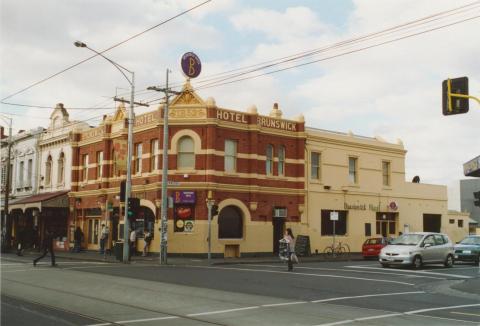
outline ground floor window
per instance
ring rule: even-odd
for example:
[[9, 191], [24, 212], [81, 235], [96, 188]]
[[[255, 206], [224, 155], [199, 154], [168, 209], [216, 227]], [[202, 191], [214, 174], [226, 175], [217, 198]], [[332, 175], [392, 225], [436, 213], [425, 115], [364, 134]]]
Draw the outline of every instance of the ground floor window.
[[423, 231], [426, 232], [440, 232], [441, 226], [441, 215], [439, 214], [423, 214]]
[[218, 238], [221, 239], [238, 239], [243, 238], [243, 215], [239, 208], [235, 206], [227, 206], [221, 210], [219, 215], [218, 222], [218, 231], [219, 229]]
[[[321, 210], [321, 235], [346, 235], [347, 231], [347, 211], [337, 210], [338, 214], [338, 221], [332, 221], [330, 217], [331, 217], [330, 213], [335, 211], [331, 210]], [[333, 231], [335, 227], [335, 232]]]
[[388, 237], [390, 235], [395, 235], [396, 233], [397, 226], [396, 225], [396, 220], [397, 214], [395, 213], [381, 212], [377, 212], [376, 215], [376, 234], [384, 237]]

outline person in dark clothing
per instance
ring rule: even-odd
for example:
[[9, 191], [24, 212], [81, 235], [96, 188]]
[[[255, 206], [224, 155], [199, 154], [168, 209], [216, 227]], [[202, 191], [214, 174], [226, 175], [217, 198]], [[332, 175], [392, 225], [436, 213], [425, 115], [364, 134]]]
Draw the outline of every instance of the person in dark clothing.
[[23, 256], [24, 245], [25, 237], [25, 230], [19, 228], [18, 232], [17, 233], [17, 251], [16, 255], [19, 256]]
[[51, 258], [51, 266], [58, 266], [55, 262], [55, 256], [53, 248], [53, 242], [54, 236], [52, 231], [47, 230], [45, 236], [43, 246], [43, 254], [37, 258], [33, 260], [33, 264], [35, 267], [38, 261], [46, 256], [48, 252], [50, 252]]
[[77, 253], [81, 251], [81, 243], [84, 236], [84, 235], [80, 227], [77, 227], [74, 233], [74, 247], [73, 252], [75, 252]]
[[39, 235], [39, 233], [38, 226], [34, 226], [32, 230], [32, 236], [31, 234], [32, 242], [32, 247], [38, 251], [40, 250]]

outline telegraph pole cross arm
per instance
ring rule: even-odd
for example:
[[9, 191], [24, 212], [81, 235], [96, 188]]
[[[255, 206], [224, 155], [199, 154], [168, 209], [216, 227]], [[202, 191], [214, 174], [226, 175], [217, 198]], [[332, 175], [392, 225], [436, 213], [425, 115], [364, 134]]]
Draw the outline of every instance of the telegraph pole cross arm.
[[[130, 101], [128, 100], [126, 100], [122, 98], [114, 97], [113, 99], [115, 102], [130, 103]], [[149, 104], [139, 102], [135, 102], [134, 100], [133, 104], [138, 106], [142, 106], [149, 107]]]
[[480, 103], [480, 99], [476, 97], [469, 95], [468, 84], [468, 77], [459, 77], [461, 78], [448, 79], [443, 81], [442, 86], [442, 111], [443, 115], [450, 115], [467, 113], [469, 110], [469, 99], [472, 99]]
[[175, 95], [179, 95], [183, 93], [181, 92], [174, 91], [168, 88], [162, 88], [154, 86], [149, 86], [151, 87], [147, 87], [147, 90], [152, 90], [160, 92], [164, 92], [167, 96], [167, 92], [169, 96], [171, 94]]

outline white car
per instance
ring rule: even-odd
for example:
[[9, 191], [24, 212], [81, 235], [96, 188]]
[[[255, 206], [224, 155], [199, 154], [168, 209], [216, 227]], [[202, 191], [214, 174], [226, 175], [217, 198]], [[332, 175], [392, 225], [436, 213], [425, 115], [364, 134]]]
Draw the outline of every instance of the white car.
[[424, 264], [431, 263], [442, 263], [447, 267], [452, 267], [454, 262], [454, 246], [446, 234], [427, 232], [415, 232], [401, 235], [385, 247], [381, 249], [379, 256], [379, 262], [383, 267], [387, 267], [391, 265], [410, 265], [417, 269]]

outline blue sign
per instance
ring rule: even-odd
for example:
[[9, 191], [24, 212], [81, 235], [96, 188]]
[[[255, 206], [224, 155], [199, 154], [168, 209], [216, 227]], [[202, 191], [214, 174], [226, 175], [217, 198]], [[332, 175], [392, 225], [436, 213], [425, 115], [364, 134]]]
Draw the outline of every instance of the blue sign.
[[197, 55], [192, 52], [187, 52], [182, 56], [181, 63], [182, 69], [185, 75], [190, 78], [194, 78], [198, 76], [200, 74], [201, 70], [201, 64], [200, 60]]

